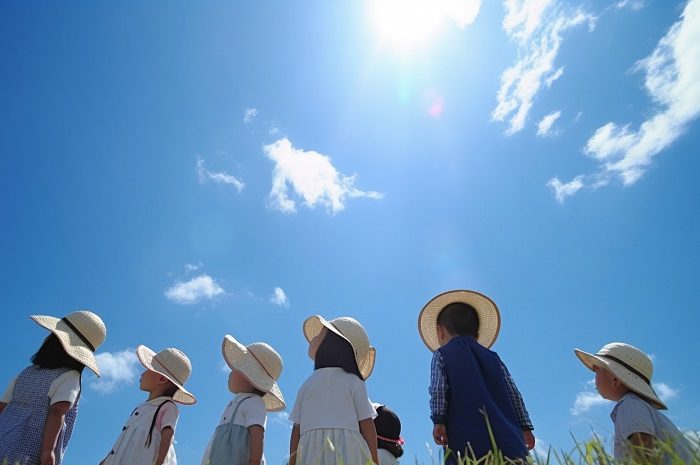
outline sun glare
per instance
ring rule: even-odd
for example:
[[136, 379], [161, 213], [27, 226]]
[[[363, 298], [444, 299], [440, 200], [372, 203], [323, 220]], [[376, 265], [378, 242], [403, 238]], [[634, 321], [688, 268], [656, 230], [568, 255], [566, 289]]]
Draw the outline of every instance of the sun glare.
[[371, 20], [381, 40], [402, 51], [408, 51], [425, 44], [432, 38], [439, 29], [443, 20], [443, 14], [440, 7], [440, 2], [433, 0], [369, 0], [369, 12]]

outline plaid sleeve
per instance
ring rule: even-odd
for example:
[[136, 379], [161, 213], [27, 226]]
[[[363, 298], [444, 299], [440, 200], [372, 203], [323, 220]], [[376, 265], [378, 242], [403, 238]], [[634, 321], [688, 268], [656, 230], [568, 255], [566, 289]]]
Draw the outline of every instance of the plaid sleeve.
[[448, 385], [445, 367], [444, 360], [440, 351], [436, 350], [433, 354], [431, 365], [431, 376], [429, 389], [430, 399], [430, 407], [431, 413], [430, 417], [434, 424], [446, 424], [447, 416], [447, 395]]
[[517, 417], [521, 430], [526, 431], [530, 431], [535, 430], [533, 426], [521, 395], [510, 374], [506, 366], [501, 361], [501, 364], [509, 396]]

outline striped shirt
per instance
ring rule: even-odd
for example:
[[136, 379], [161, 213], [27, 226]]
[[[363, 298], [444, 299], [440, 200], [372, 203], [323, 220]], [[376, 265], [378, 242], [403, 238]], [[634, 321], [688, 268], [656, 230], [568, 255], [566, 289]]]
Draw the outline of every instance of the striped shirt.
[[[431, 417], [430, 417], [434, 424], [446, 424], [448, 406], [447, 397], [447, 392], [449, 388], [444, 359], [440, 351], [436, 350], [433, 354], [431, 365], [431, 379], [429, 388]], [[501, 364], [510, 400], [514, 408], [520, 427], [523, 431], [530, 431], [535, 430], [533, 426], [521, 395], [510, 374], [505, 365], [501, 361]]]

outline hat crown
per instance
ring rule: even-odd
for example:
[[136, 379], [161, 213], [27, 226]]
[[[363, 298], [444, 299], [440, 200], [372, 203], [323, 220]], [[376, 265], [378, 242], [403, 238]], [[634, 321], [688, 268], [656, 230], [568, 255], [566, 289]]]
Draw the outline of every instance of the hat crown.
[[106, 327], [103, 321], [99, 316], [92, 312], [87, 310], [83, 310], [79, 311], [75, 311], [63, 318], [72, 324], [78, 332], [96, 349], [103, 343], [106, 337]]
[[352, 317], [339, 317], [330, 321], [338, 330], [341, 333], [349, 340], [354, 351], [358, 359], [361, 360], [367, 355], [370, 349], [370, 345], [368, 335], [360, 323]]
[[612, 357], [624, 363], [643, 375], [650, 381], [653, 374], [653, 364], [650, 358], [641, 350], [629, 344], [623, 343], [609, 343], [602, 348], [596, 355]]
[[247, 346], [248, 350], [263, 368], [275, 381], [278, 380], [281, 374], [283, 366], [282, 358], [270, 345], [263, 342], [256, 342]]
[[188, 357], [183, 352], [176, 348], [167, 348], [154, 355], [153, 360], [157, 364], [164, 369], [165, 373], [170, 374], [179, 383], [184, 385], [191, 373], [192, 369], [191, 363]]

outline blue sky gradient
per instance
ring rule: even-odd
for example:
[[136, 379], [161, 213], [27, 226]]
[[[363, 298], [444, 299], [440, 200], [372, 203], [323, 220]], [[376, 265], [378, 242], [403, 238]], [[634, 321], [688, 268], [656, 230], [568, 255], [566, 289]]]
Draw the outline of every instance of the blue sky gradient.
[[[573, 356], [574, 346], [593, 352], [609, 341], [625, 341], [654, 355], [656, 382], [664, 383], [670, 417], [684, 430], [700, 431], [699, 375], [696, 369], [700, 243], [698, 162], [700, 97], [699, 41], [682, 41], [700, 35], [699, 0], [629, 2], [530, 0], [481, 3], [474, 21], [462, 27], [446, 16], [430, 40], [400, 51], [382, 41], [368, 14], [370, 1], [250, 2], [51, 3], [4, 2], [0, 8], [0, 148], [0, 274], [6, 345], [0, 384], [12, 379], [39, 345], [45, 332], [26, 317], [32, 314], [62, 315], [86, 307], [100, 314], [108, 325], [102, 385], [86, 373], [80, 414], [66, 463], [96, 463], [109, 451], [130, 411], [147, 396], [138, 390], [139, 368], [125, 351], [143, 343], [156, 350], [174, 345], [189, 354], [195, 370], [187, 387], [200, 399], [196, 406], [182, 408], [175, 447], [181, 464], [197, 464], [229, 397], [219, 344], [227, 332], [245, 343], [264, 340], [280, 351], [286, 363], [280, 383], [290, 411], [298, 388], [312, 370], [300, 324], [311, 314], [354, 316], [364, 324], [379, 357], [368, 387], [372, 400], [390, 405], [404, 421], [405, 462], [431, 463], [425, 443], [432, 441], [427, 396], [430, 356], [416, 332], [418, 311], [435, 294], [453, 288], [476, 289], [492, 297], [501, 309], [504, 324], [495, 348], [508, 366], [526, 401], [540, 446], [572, 449], [571, 433], [584, 440], [594, 430], [610, 438], [609, 406], [585, 400], [593, 376]], [[561, 30], [553, 61], [539, 80], [521, 128], [514, 129], [511, 117], [495, 117], [504, 72], [540, 46], [558, 20], [571, 21], [580, 13], [586, 19]], [[642, 148], [631, 141], [643, 123], [668, 108], [679, 130], [651, 156], [632, 183], [610, 166]], [[283, 415], [270, 415], [265, 450], [268, 464], [281, 464], [287, 454], [290, 426]], [[668, 81], [644, 87], [653, 67], [640, 64], [665, 36], [678, 53], [659, 63]], [[503, 24], [518, 6], [540, 20], [528, 36]], [[536, 134], [542, 117], [561, 111], [546, 135]], [[292, 148], [271, 156], [271, 145], [287, 140]], [[617, 126], [606, 138], [598, 131], [610, 122]], [[668, 35], [675, 23], [685, 28], [679, 36]]]

